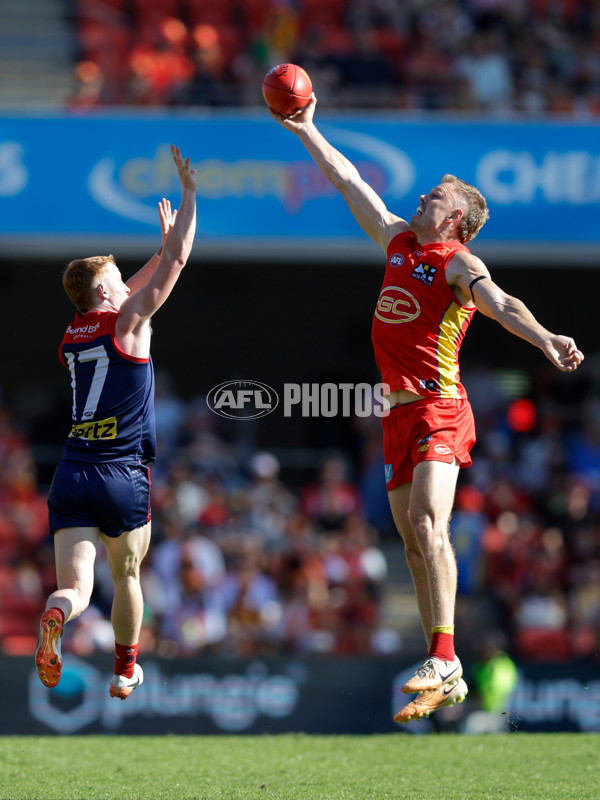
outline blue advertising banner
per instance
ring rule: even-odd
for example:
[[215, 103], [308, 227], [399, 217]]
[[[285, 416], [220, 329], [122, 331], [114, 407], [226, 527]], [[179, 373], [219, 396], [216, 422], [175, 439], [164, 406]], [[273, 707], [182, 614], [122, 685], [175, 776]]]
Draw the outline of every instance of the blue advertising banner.
[[110, 697], [108, 690], [114, 664], [106, 654], [83, 659], [67, 653], [59, 686], [50, 690], [41, 685], [32, 658], [0, 656], [0, 680], [12, 690], [4, 696], [0, 727], [0, 735], [113, 733], [158, 735], [166, 733], [209, 735], [221, 733], [272, 734], [298, 732], [325, 734], [358, 734], [398, 732], [402, 734], [421, 735], [441, 730], [470, 733], [524, 731], [564, 731], [600, 733], [600, 678], [595, 664], [520, 664], [518, 685], [502, 712], [486, 713], [479, 708], [474, 688], [465, 703], [408, 726], [393, 724], [393, 715], [408, 702], [400, 687], [414, 671], [416, 664], [397, 663], [397, 659], [212, 659], [208, 658], [164, 659], [148, 656], [143, 660], [144, 684], [123, 703]]
[[[0, 117], [0, 235], [4, 245], [27, 248], [52, 242], [97, 241], [116, 237], [140, 244], [151, 237], [154, 242], [158, 229], [157, 202], [163, 195], [177, 202], [178, 182], [168, 146], [175, 142], [190, 157], [197, 172], [199, 221], [198, 246], [209, 245], [226, 253], [243, 244], [270, 245], [294, 258], [295, 245], [330, 248], [371, 247], [334, 187], [324, 178], [296, 137], [273, 122], [266, 112], [163, 113], [9, 116]], [[589, 258], [600, 246], [600, 141], [598, 124], [565, 122], [496, 122], [352, 113], [334, 116], [320, 112], [317, 122], [321, 132], [357, 166], [393, 212], [409, 219], [417, 207], [419, 194], [432, 188], [447, 171], [477, 185], [488, 199], [492, 216], [477, 240], [479, 248], [510, 252], [521, 247], [535, 253], [581, 250]]]

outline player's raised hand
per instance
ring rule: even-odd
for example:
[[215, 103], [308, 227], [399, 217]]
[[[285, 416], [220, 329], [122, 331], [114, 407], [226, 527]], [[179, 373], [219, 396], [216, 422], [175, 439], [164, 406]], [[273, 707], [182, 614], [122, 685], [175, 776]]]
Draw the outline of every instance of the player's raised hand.
[[189, 156], [184, 160], [178, 147], [171, 145], [171, 151], [173, 159], [178, 171], [181, 183], [182, 189], [185, 190], [195, 191], [196, 187], [196, 181], [195, 179], [196, 171], [190, 168], [190, 161]]
[[584, 359], [584, 355], [577, 347], [573, 339], [565, 336], [557, 335], [553, 335], [546, 343], [543, 349], [549, 360], [559, 369], [566, 372], [574, 371]]
[[163, 198], [158, 205], [158, 209], [161, 231], [161, 242], [163, 246], [169, 233], [173, 226], [176, 218], [177, 212], [176, 210], [172, 210], [170, 200]]
[[285, 128], [293, 132], [298, 132], [303, 126], [312, 122], [316, 108], [317, 100], [316, 96], [313, 92], [307, 105], [302, 109], [291, 115], [286, 116], [274, 111], [269, 107], [270, 114], [275, 120]]

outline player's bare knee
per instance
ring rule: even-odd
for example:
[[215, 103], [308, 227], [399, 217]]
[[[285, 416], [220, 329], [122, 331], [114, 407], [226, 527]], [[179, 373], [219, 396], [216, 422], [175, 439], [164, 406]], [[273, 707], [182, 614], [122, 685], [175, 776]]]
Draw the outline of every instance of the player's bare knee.
[[422, 550], [424, 545], [434, 536], [434, 526], [432, 518], [428, 514], [418, 513], [411, 513], [410, 519], [413, 532], [418, 548]]
[[141, 559], [137, 556], [131, 555], [121, 561], [111, 563], [111, 572], [114, 582], [133, 579], [139, 582]]
[[451, 549], [447, 525], [437, 524], [428, 516], [424, 515], [413, 521], [413, 529], [418, 548], [425, 559], [429, 559], [434, 558], [449, 548]]

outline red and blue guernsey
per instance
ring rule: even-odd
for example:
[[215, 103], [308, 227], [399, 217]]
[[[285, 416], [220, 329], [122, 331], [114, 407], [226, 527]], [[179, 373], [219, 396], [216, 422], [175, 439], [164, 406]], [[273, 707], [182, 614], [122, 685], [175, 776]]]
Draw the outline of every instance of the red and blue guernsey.
[[451, 258], [459, 251], [471, 252], [458, 241], [420, 245], [413, 232], [408, 231], [394, 237], [387, 248], [387, 266], [382, 287], [374, 315], [372, 330], [372, 339], [376, 361], [384, 383], [389, 385], [390, 391], [407, 390], [424, 396], [447, 398], [466, 398], [466, 392], [460, 381], [458, 357], [460, 347], [475, 310], [459, 304], [446, 279], [445, 270]]
[[125, 461], [133, 460], [148, 463], [155, 460], [156, 444], [154, 402], [154, 377], [152, 359], [135, 358], [122, 352], [115, 340], [115, 328], [118, 312], [92, 311], [78, 316], [66, 330], [59, 352], [60, 361], [69, 369], [73, 394], [72, 427], [65, 445], [65, 459], [92, 462]]

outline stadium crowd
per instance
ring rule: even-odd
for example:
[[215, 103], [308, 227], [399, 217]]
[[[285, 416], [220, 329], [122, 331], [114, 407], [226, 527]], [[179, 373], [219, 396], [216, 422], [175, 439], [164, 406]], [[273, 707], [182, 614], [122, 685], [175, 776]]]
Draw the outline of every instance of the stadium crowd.
[[218, 0], [73, 0], [73, 18], [80, 49], [70, 107], [77, 110], [108, 105], [230, 107], [262, 106], [261, 87], [263, 75], [274, 65], [290, 61], [302, 65], [311, 76], [319, 98], [329, 108], [348, 107], [446, 111], [479, 114], [557, 114], [594, 116], [600, 113], [600, 3], [596, 0]]
[[[140, 651], [168, 656], [391, 655], [402, 651], [402, 632], [389, 627], [385, 601], [397, 576], [389, 572], [390, 556], [403, 548], [391, 527], [384, 487], [379, 418], [354, 420], [358, 443], [355, 453], [325, 452], [317, 471], [297, 486], [287, 485], [278, 459], [270, 452], [254, 452], [242, 458], [233, 438], [201, 397], [186, 403], [166, 388], [156, 397], [159, 458], [153, 470], [153, 542], [142, 569], [146, 608]], [[480, 631], [504, 631], [513, 656], [526, 660], [598, 659], [600, 640], [600, 365], [591, 357], [575, 378], [541, 370], [527, 386], [526, 377], [504, 376], [481, 367], [463, 373], [479, 425], [473, 467], [462, 472], [451, 533], [459, 565], [458, 637], [466, 639], [460, 652], [470, 653]], [[0, 649], [7, 654], [32, 654], [45, 598], [55, 585], [53, 546], [47, 529], [46, 486], [40, 483], [31, 443], [5, 404], [0, 407]], [[66, 628], [64, 650], [83, 655], [113, 649], [113, 633], [108, 621], [112, 588], [108, 566], [100, 548], [95, 589], [90, 608]]]

